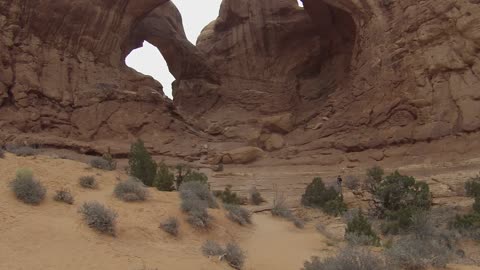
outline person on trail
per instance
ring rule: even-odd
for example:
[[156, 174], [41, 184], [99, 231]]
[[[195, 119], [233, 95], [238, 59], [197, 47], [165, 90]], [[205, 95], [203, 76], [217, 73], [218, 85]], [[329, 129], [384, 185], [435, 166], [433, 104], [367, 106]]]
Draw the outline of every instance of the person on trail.
[[340, 175], [337, 177], [337, 185], [341, 188], [343, 180]]

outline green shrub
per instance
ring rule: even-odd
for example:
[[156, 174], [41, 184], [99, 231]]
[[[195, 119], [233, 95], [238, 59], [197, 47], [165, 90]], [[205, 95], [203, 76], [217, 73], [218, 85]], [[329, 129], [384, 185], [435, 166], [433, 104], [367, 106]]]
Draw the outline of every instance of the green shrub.
[[102, 233], [109, 234], [115, 237], [116, 231], [116, 225], [117, 213], [114, 211], [97, 202], [86, 202], [80, 207], [79, 211], [83, 216], [84, 219], [88, 226]]
[[346, 206], [343, 201], [342, 195], [332, 187], [327, 188], [320, 177], [313, 179], [311, 184], [308, 185], [303, 195], [301, 201], [303, 205], [308, 206], [320, 208], [324, 210], [328, 214], [336, 216], [346, 211]]
[[142, 183], [136, 180], [130, 179], [126, 181], [120, 182], [116, 185], [114, 190], [114, 194], [117, 198], [126, 202], [143, 201], [145, 201], [148, 195], [148, 190], [144, 187]]
[[152, 187], [154, 182], [157, 171], [157, 166], [149, 153], [145, 147], [144, 142], [140, 139], [131, 145], [129, 157], [129, 174], [137, 178], [143, 182], [147, 186]]
[[244, 251], [235, 243], [228, 243], [225, 250], [225, 259], [233, 269], [242, 269], [244, 264], [245, 258], [246, 257]]
[[365, 182], [366, 188], [369, 192], [373, 194], [376, 193], [377, 188], [380, 183], [383, 179], [384, 174], [385, 174], [383, 169], [379, 166], [375, 166], [367, 170], [366, 175], [367, 176]]
[[475, 212], [480, 214], [480, 196], [476, 196], [478, 197], [475, 197], [475, 200], [473, 206], [472, 205], [474, 212]]
[[90, 163], [91, 167], [99, 169], [108, 171], [112, 171], [116, 169], [116, 163], [111, 163], [113, 162], [108, 160], [101, 157], [96, 157], [91, 160], [90, 159]]
[[224, 204], [235, 205], [241, 204], [241, 200], [238, 196], [237, 193], [231, 191], [231, 184], [224, 188], [226, 189], [223, 191], [218, 191], [214, 193], [216, 197], [220, 198], [221, 200]]
[[226, 211], [227, 211], [227, 217], [231, 220], [241, 225], [251, 224], [251, 212], [246, 209], [237, 205], [228, 205], [228, 204], [224, 206]]
[[461, 215], [457, 215], [453, 224], [456, 229], [463, 230], [480, 229], [480, 213], [471, 213], [473, 214]]
[[388, 269], [383, 261], [371, 253], [368, 249], [360, 248], [355, 248], [349, 247], [340, 251], [338, 255], [334, 257], [327, 258], [323, 260], [317, 257], [313, 257], [310, 261], [305, 262], [302, 270], [384, 270]]
[[473, 178], [472, 178], [468, 181], [465, 184], [466, 195], [472, 197], [479, 197], [480, 195], [480, 176], [478, 176]]
[[350, 243], [354, 239], [359, 240], [357, 239], [362, 238], [366, 241], [360, 241], [364, 243], [358, 243], [359, 241], [354, 241], [358, 244], [371, 245], [375, 245], [375, 246], [379, 245], [380, 241], [379, 237], [377, 235], [372, 228], [370, 223], [361, 212], [362, 211], [357, 211], [357, 213], [353, 215], [353, 217], [347, 222], [347, 226], [345, 232], [345, 237]]
[[79, 183], [81, 187], [91, 189], [96, 189], [98, 186], [97, 182], [94, 176], [84, 176], [79, 179]]
[[160, 228], [161, 228], [166, 232], [174, 236], [178, 236], [179, 223], [177, 218], [173, 217], [170, 217], [165, 221], [160, 224]]
[[38, 181], [33, 178], [33, 172], [28, 169], [19, 169], [16, 173], [16, 178], [9, 184], [12, 190], [17, 198], [27, 204], [37, 205], [44, 200], [46, 193], [46, 188]]
[[183, 178], [183, 182], [198, 182], [205, 183], [205, 185], [208, 181], [208, 177], [203, 173], [196, 171], [190, 170]]
[[69, 190], [65, 189], [60, 189], [62, 190], [57, 190], [55, 195], [54, 198], [55, 201], [62, 202], [69, 204], [73, 204], [74, 203], [74, 199], [72, 195]]
[[154, 180], [153, 186], [155, 186], [158, 190], [163, 191], [171, 191], [175, 190], [175, 179], [174, 174], [170, 172], [169, 168], [162, 162], [161, 162], [158, 167], [157, 173]]
[[432, 199], [428, 184], [417, 181], [413, 177], [402, 175], [397, 171], [383, 179], [377, 187], [374, 194], [377, 200], [381, 202], [378, 211], [382, 217], [387, 217], [387, 223], [384, 227], [384, 232], [396, 233], [400, 230], [408, 229], [412, 223], [412, 217], [419, 211], [425, 211], [430, 209]]
[[252, 187], [250, 191], [250, 202], [254, 205], [259, 205], [261, 204], [265, 201], [261, 194], [257, 189], [256, 187]]
[[346, 210], [347, 212], [347, 207], [346, 205], [341, 197], [340, 197], [333, 200], [327, 201], [323, 207], [324, 208], [322, 208], [324, 212], [332, 216], [337, 216], [342, 215]]

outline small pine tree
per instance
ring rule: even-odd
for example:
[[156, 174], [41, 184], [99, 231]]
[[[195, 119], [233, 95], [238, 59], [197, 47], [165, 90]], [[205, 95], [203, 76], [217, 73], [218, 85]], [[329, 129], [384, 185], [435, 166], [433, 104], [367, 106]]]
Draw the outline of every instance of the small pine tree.
[[129, 157], [129, 174], [139, 179], [147, 186], [152, 186], [155, 178], [157, 167], [156, 163], [155, 163], [145, 147], [143, 141], [139, 139], [138, 141], [132, 144]]
[[372, 228], [370, 223], [367, 219], [359, 210], [356, 215], [347, 223], [347, 228], [345, 229], [345, 233], [347, 240], [349, 236], [365, 237], [366, 241], [364, 244], [373, 245], [379, 245], [379, 238]]
[[165, 163], [161, 162], [158, 167], [157, 173], [153, 184], [158, 190], [163, 191], [171, 191], [175, 190], [174, 183], [175, 185], [175, 179], [174, 174], [170, 171], [168, 167]]

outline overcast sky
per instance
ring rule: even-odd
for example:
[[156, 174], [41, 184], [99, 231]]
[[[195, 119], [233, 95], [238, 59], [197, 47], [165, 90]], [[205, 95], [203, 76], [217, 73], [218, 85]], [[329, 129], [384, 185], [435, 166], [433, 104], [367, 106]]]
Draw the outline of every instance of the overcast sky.
[[[222, 0], [172, 0], [179, 10], [182, 15], [185, 31], [188, 39], [195, 45], [197, 38], [204, 27], [217, 18], [220, 6]], [[131, 67], [142, 73], [153, 77], [160, 82], [161, 82], [164, 88], [164, 93], [171, 98], [172, 94], [171, 84], [175, 79], [169, 72], [166, 62], [160, 53], [157, 48], [147, 42], [144, 42], [144, 46], [131, 52], [126, 59], [126, 64]]]
[[[198, 36], [203, 28], [218, 17], [221, 0], [172, 0], [182, 14], [183, 22], [187, 37], [195, 45]], [[167, 96], [172, 97], [171, 83], [176, 79], [169, 73], [168, 68], [164, 59], [157, 48], [147, 42], [144, 42], [144, 46], [131, 52], [129, 56], [126, 59], [126, 64], [131, 67], [144, 74], [149, 75], [161, 82], [164, 88], [164, 92]]]

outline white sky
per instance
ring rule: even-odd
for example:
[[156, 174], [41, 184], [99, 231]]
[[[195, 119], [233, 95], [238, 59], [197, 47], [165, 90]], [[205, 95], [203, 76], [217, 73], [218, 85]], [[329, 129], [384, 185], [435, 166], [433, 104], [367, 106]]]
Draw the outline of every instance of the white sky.
[[[182, 15], [184, 28], [188, 39], [195, 45], [198, 36], [203, 28], [218, 17], [220, 5], [222, 0], [172, 0], [179, 10]], [[126, 57], [126, 64], [130, 67], [144, 74], [152, 76], [163, 85], [165, 94], [171, 98], [172, 98], [172, 91], [171, 84], [175, 79], [170, 73], [163, 57], [156, 47], [147, 42], [144, 42], [143, 47], [133, 51]], [[301, 4], [300, 0], [297, 1]]]

